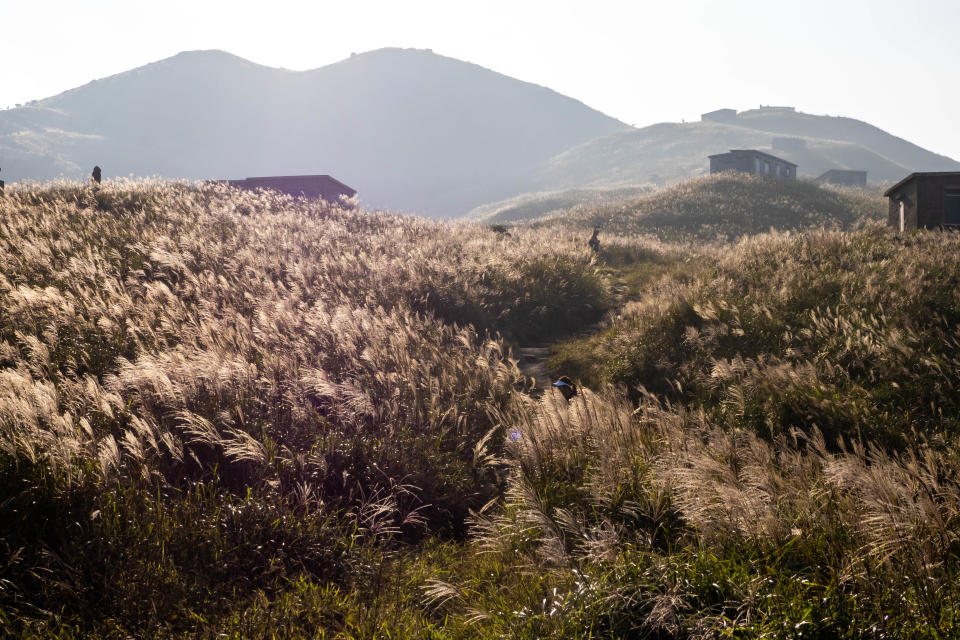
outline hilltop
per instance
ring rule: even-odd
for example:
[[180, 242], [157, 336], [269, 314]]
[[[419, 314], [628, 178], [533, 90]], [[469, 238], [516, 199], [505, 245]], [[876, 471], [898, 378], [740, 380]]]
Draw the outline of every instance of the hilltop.
[[63, 174], [78, 180], [87, 176], [94, 163], [103, 167], [107, 175], [158, 175], [176, 178], [240, 178], [253, 175], [330, 174], [358, 190], [365, 206], [448, 217], [464, 213], [474, 206], [521, 192], [523, 178], [548, 158], [576, 144], [626, 128], [624, 124], [554, 91], [425, 50], [383, 49], [356, 55], [326, 67], [300, 72], [265, 67], [221, 51], [189, 51], [0, 114], [0, 151], [5, 180], [53, 178]]
[[[558, 184], [568, 188], [607, 188], [645, 183], [663, 183], [704, 174], [709, 171], [709, 155], [735, 148], [754, 148], [766, 151], [796, 163], [800, 176], [815, 177], [832, 168], [867, 170], [870, 182], [893, 182], [914, 171], [960, 171], [960, 163], [952, 159], [930, 152], [867, 123], [851, 118], [822, 116], [777, 109], [759, 109], [740, 113], [732, 122], [661, 123], [638, 129], [621, 131], [580, 144], [553, 157], [542, 166], [533, 180], [530, 191], [556, 189]], [[806, 148], [797, 150], [772, 149], [773, 137], [792, 137], [800, 140]]]
[[[887, 203], [878, 190], [824, 187], [808, 181], [785, 181], [733, 173], [726, 173], [689, 179], [642, 195], [625, 195], [612, 202], [581, 203], [529, 222], [534, 226], [587, 230], [598, 224], [605, 235], [654, 234], [665, 240], [731, 241], [746, 235], [754, 235], [772, 230], [796, 231], [820, 227], [846, 229], [886, 218]], [[496, 210], [485, 221], [498, 223], [522, 222], [526, 213], [539, 214], [535, 200]]]

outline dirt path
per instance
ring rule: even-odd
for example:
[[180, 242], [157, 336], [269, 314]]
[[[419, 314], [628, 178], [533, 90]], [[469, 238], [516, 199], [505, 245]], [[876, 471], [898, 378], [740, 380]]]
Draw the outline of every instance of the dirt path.
[[547, 363], [550, 353], [550, 345], [545, 346], [525, 347], [518, 347], [517, 352], [518, 366], [521, 372], [526, 377], [534, 379], [536, 388], [545, 389], [550, 383], [547, 368]]
[[[552, 382], [548, 373], [547, 364], [550, 355], [552, 343], [535, 345], [521, 346], [517, 348], [516, 353], [519, 369], [524, 376], [534, 379], [536, 389], [546, 389]], [[614, 297], [613, 308], [621, 308], [627, 301], [628, 285], [620, 280], [611, 285], [611, 291]], [[603, 325], [603, 320], [586, 328], [581, 334], [587, 335], [597, 332]]]

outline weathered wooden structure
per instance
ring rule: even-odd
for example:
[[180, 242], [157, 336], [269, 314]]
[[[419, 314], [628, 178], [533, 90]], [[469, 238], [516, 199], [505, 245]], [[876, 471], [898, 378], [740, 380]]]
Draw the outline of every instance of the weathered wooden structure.
[[917, 228], [936, 229], [960, 229], [960, 172], [918, 172], [911, 174], [887, 190], [884, 195], [889, 198], [888, 226], [897, 229], [901, 232]]
[[262, 189], [275, 191], [297, 197], [304, 197], [310, 199], [320, 199], [334, 203], [339, 202], [343, 198], [353, 198], [357, 191], [328, 175], [293, 175], [291, 176], [275, 176], [249, 177], [242, 180], [226, 180], [227, 184], [233, 187], [248, 190]]
[[733, 109], [725, 108], [701, 114], [701, 121], [719, 122], [726, 123], [732, 123], [737, 121], [737, 111]]
[[829, 184], [851, 186], [865, 186], [867, 182], [867, 170], [853, 170], [831, 169], [816, 178], [817, 182]]
[[767, 153], [752, 149], [750, 150], [731, 150], [729, 153], [710, 155], [710, 174], [731, 171], [736, 171], [756, 175], [762, 175], [791, 180], [795, 180], [797, 165]]

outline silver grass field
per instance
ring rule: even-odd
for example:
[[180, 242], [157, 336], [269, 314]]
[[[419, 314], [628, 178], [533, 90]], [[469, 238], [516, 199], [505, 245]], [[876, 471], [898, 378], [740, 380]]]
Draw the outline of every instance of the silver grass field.
[[[931, 231], [899, 236], [878, 225], [884, 203], [874, 193], [800, 185], [780, 194], [771, 180], [701, 178], [621, 204], [581, 208], [498, 231], [477, 223], [443, 223], [207, 185], [151, 181], [107, 182], [98, 191], [72, 183], [18, 186], [0, 200], [0, 626], [12, 638], [292, 637], [357, 638], [951, 638], [958, 633], [960, 526], [960, 237]], [[576, 372], [582, 390], [570, 401], [524, 376], [513, 353], [524, 345], [551, 345], [553, 373]], [[601, 251], [591, 253], [585, 239], [602, 220]]]

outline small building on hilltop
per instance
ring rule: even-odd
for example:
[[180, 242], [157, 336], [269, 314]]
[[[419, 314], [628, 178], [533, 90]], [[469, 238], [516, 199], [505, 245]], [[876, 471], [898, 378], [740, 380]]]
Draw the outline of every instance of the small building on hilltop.
[[737, 111], [733, 109], [725, 108], [701, 114], [701, 121], [708, 122], [735, 123], [737, 120]]
[[767, 153], [753, 149], [749, 150], [732, 150], [727, 153], [710, 155], [710, 173], [714, 174], [729, 171], [736, 171], [756, 175], [762, 175], [792, 180], [796, 180], [796, 173], [797, 165]]
[[815, 179], [819, 183], [849, 186], [865, 186], [867, 182], [867, 170], [852, 170], [830, 169]]
[[806, 150], [806, 141], [804, 138], [792, 137], [774, 137], [771, 142], [771, 146], [773, 150], [793, 152], [801, 152]]
[[342, 197], [351, 198], [356, 195], [357, 191], [328, 175], [295, 175], [293, 176], [279, 176], [249, 177], [242, 180], [226, 180], [227, 184], [233, 187], [248, 190], [262, 189], [275, 191], [295, 197], [304, 197], [308, 199], [320, 199], [333, 203], [339, 202]]
[[901, 232], [916, 228], [937, 229], [960, 229], [960, 172], [918, 172], [911, 174], [887, 190], [884, 195], [889, 198], [888, 226], [897, 229]]

